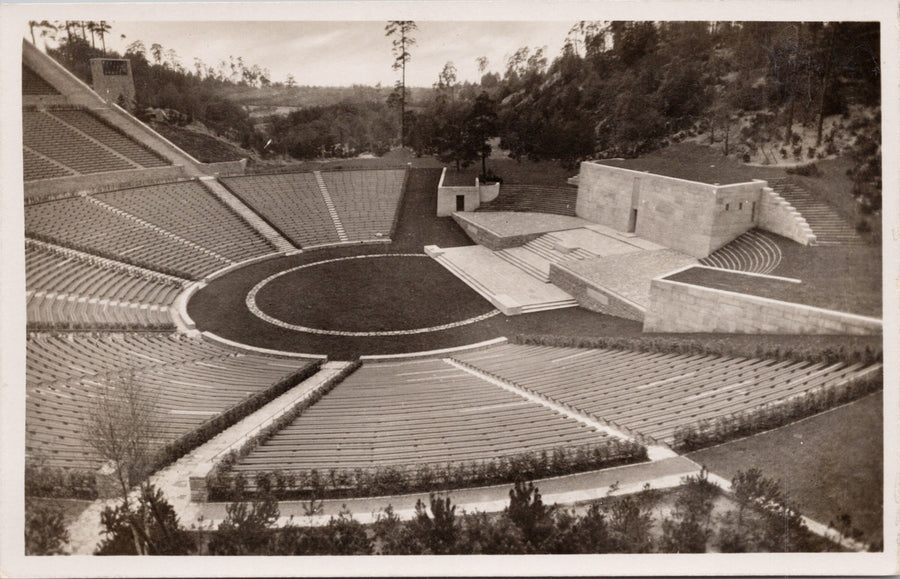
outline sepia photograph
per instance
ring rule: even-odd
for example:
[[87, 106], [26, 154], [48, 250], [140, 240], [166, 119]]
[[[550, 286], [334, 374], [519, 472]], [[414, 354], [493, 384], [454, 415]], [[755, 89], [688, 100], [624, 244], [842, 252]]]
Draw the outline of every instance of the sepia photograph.
[[0, 571], [4, 576], [887, 574], [897, 574], [898, 289], [898, 4], [879, 0], [855, 6], [814, 0], [750, 6], [733, 3], [450, 3], [4, 4], [2, 8], [2, 187], [0, 191], [2, 484]]

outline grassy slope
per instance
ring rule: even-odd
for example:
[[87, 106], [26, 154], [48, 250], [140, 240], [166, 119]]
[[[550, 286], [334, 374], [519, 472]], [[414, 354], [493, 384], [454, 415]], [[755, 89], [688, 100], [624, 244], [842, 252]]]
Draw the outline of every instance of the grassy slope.
[[795, 303], [869, 316], [881, 316], [880, 286], [881, 278], [879, 255], [870, 247], [846, 247], [828, 246], [807, 248], [794, 244], [796, 247], [786, 247], [789, 262], [784, 269], [803, 281], [799, 284], [751, 276], [745, 276], [701, 268], [689, 269], [667, 279]]
[[706, 466], [714, 473], [730, 479], [739, 471], [757, 467], [768, 477], [781, 480], [787, 493], [805, 515], [825, 524], [846, 512], [851, 515], [854, 526], [862, 530], [866, 541], [874, 541], [882, 538], [883, 456], [883, 430], [882, 393], [876, 393], [843, 407], [773, 431], [689, 454], [690, 458]]

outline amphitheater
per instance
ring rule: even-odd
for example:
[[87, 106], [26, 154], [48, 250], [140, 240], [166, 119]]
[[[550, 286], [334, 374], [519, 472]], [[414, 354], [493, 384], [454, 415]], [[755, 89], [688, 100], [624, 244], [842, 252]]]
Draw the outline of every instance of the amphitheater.
[[[881, 372], [880, 363], [809, 362], [708, 354], [536, 345], [513, 337], [541, 334], [576, 337], [639, 336], [646, 332], [850, 333], [879, 334], [880, 318], [739, 290], [758, 279], [787, 292], [800, 282], [777, 276], [783, 244], [859, 243], [852, 230], [813, 205], [801, 208], [819, 222], [802, 218], [785, 183], [758, 184], [752, 192], [770, 206], [766, 229], [748, 200], [744, 220], [701, 253], [651, 234], [659, 225], [617, 225], [582, 209], [590, 167], [583, 167], [579, 185], [443, 188], [442, 171], [399, 162], [380, 168], [249, 175], [241, 162], [203, 164], [88, 87], [26, 42], [22, 66], [27, 336], [26, 460], [42, 465], [104, 474], [105, 464], [81, 439], [85, 418], [101, 384], [131, 375], [154, 400], [160, 448], [196, 443], [153, 475], [185, 521], [221, 518], [221, 503], [210, 502], [210, 476], [233, 450], [232, 476], [281, 471], [301, 479], [313, 471], [340, 476], [390, 467], [404, 472], [580, 452], [619, 459], [618, 466], [560, 486], [558, 499], [603, 496], [612, 483], [672, 485], [701, 466], [676, 452], [679, 430], [812, 393], [835, 390]], [[91, 552], [91, 536], [74, 534], [74, 552]], [[99, 506], [83, 513], [80, 523], [94, 530]], [[490, 505], [493, 498], [471, 492], [473, 505]], [[262, 440], [253, 437], [273, 423], [280, 427]], [[400, 513], [409, 511], [408, 499], [393, 497]], [[443, 196], [457, 209], [439, 216]], [[374, 503], [362, 501], [355, 509], [364, 516]], [[548, 481], [544, 496], [555, 497]]]

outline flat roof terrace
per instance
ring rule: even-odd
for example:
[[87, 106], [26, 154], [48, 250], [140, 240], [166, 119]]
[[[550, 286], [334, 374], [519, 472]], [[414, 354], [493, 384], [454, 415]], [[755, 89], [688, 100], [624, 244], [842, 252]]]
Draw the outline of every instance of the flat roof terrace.
[[740, 272], [703, 267], [692, 267], [668, 276], [664, 279], [672, 281], [793, 303], [865, 316], [880, 317], [881, 312], [871, 305], [854, 300], [839, 286], [809, 283], [770, 276], [752, 275]]
[[784, 178], [784, 168], [752, 166], [746, 165], [737, 160], [722, 156], [721, 151], [704, 146], [682, 143], [675, 147], [670, 147], [656, 151], [644, 157], [629, 159], [605, 159], [592, 161], [593, 163], [637, 171], [649, 172], [654, 174], [708, 184], [716, 184], [725, 185], [749, 182], [755, 179], [769, 179]]

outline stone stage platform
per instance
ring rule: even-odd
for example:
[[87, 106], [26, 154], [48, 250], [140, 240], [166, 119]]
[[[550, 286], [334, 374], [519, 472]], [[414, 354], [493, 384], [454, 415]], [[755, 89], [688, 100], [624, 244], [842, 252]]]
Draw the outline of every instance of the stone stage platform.
[[425, 252], [471, 287], [507, 316], [576, 306], [577, 302], [572, 296], [553, 285], [540, 281], [514, 265], [502, 259], [493, 251], [479, 245], [443, 249], [436, 246], [425, 246]]
[[426, 247], [426, 252], [491, 302], [506, 315], [577, 305], [599, 312], [641, 321], [649, 304], [650, 285], [653, 278], [696, 262], [694, 258], [638, 237], [578, 218], [538, 213], [508, 212], [458, 212], [452, 216], [479, 245], [453, 248]]

